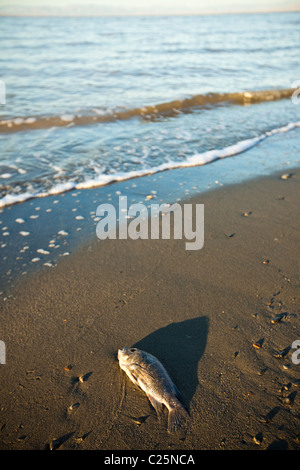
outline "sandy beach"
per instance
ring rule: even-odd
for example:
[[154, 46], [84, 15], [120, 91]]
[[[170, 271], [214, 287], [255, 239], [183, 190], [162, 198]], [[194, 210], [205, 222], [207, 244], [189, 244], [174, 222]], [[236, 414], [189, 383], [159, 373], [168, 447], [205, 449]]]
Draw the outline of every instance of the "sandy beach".
[[[205, 246], [199, 251], [185, 251], [185, 240], [92, 240], [61, 260], [54, 269], [45, 269], [20, 279], [1, 299], [1, 338], [6, 344], [6, 364], [1, 365], [0, 449], [113, 450], [216, 450], [299, 449], [299, 365], [292, 361], [292, 342], [300, 339], [299, 318], [299, 220], [300, 172], [296, 170], [284, 181], [279, 174], [213, 190], [188, 202], [205, 204]], [[118, 365], [117, 350], [125, 346], [134, 345], [157, 356], [167, 369], [180, 391], [190, 414], [190, 422], [185, 434], [171, 435], [166, 432], [167, 412], [159, 422], [145, 394], [130, 382]]]

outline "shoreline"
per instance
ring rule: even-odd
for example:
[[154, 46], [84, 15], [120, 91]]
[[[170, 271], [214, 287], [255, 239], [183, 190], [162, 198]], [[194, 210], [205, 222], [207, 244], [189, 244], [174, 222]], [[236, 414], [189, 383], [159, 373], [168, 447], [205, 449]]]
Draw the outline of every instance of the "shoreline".
[[[6, 364], [1, 365], [2, 382], [1, 397], [1, 449], [48, 449], [57, 442], [60, 449], [136, 450], [259, 449], [299, 449], [299, 403], [297, 374], [299, 366], [292, 362], [292, 342], [300, 338], [299, 321], [299, 286], [297, 258], [299, 221], [299, 169], [289, 170], [294, 176], [284, 181], [277, 175], [250, 180], [238, 185], [228, 185], [199, 195], [190, 201], [205, 205], [205, 241], [202, 250], [191, 252], [184, 250], [185, 240], [89, 240], [59, 262], [55, 268], [31, 274], [16, 282], [5, 302], [1, 299], [2, 339], [6, 346]], [[183, 439], [166, 433], [165, 421], [159, 422], [145, 395], [130, 383], [119, 368], [116, 358], [117, 349], [126, 345], [135, 345], [157, 356], [164, 364], [180, 390], [191, 415], [191, 423]], [[281, 358], [275, 357], [276, 353], [287, 348], [286, 355]], [[271, 323], [277, 314], [284, 314], [279, 322]]]
[[108, 203], [117, 207], [121, 196], [127, 196], [128, 204], [141, 203], [148, 207], [153, 203], [166, 203], [183, 202], [195, 196], [237, 184], [243, 184], [261, 177], [289, 173], [300, 167], [296, 155], [298, 155], [298, 128], [286, 133], [279, 133], [249, 149], [242, 155], [217, 160], [212, 163], [188, 168], [181, 168], [157, 173], [100, 187], [78, 190], [72, 190], [65, 193], [34, 199], [0, 209], [0, 232], [1, 236], [0, 247], [2, 262], [0, 266], [0, 299], [15, 283], [16, 278], [21, 278], [40, 268], [53, 269], [62, 257], [68, 256], [84, 243], [96, 237], [96, 229], [98, 218], [96, 214], [99, 204]]

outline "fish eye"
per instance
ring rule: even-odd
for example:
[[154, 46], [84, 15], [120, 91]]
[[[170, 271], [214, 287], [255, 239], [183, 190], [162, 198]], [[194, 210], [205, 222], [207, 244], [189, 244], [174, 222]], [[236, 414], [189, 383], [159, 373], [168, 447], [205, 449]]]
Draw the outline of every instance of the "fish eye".
[[130, 348], [131, 353], [132, 352], [134, 352], [138, 349], [136, 348]]

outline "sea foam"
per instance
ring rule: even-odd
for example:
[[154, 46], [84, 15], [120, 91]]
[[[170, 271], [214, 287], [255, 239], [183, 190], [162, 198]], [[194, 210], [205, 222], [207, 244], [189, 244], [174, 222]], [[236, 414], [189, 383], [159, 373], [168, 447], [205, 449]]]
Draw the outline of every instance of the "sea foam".
[[74, 189], [80, 190], [93, 188], [107, 185], [111, 183], [124, 181], [169, 170], [204, 165], [217, 160], [233, 156], [243, 153], [255, 146], [267, 138], [275, 134], [287, 132], [300, 126], [300, 121], [288, 123], [284, 126], [270, 130], [256, 137], [240, 141], [235, 144], [219, 149], [215, 149], [200, 153], [197, 153], [187, 157], [185, 161], [168, 161], [151, 168], [144, 168], [137, 170], [126, 172], [122, 172], [111, 174], [99, 174], [94, 178], [87, 179], [81, 182], [69, 181], [55, 185], [46, 192], [27, 192], [19, 194], [9, 194], [0, 199], [0, 208], [25, 201], [29, 199], [45, 197], [52, 195], [61, 194]]

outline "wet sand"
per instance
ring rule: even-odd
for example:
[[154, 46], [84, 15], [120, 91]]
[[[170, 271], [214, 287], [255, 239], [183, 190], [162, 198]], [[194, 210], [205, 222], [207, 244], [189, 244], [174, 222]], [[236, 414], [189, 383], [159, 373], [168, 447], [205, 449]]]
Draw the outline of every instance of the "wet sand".
[[[6, 363], [0, 366], [1, 378], [0, 449], [13, 449], [172, 450], [299, 449], [299, 365], [292, 362], [292, 342], [300, 339], [299, 316], [299, 222], [300, 170], [295, 170], [291, 178], [283, 180], [277, 175], [210, 191], [189, 202], [205, 204], [205, 246], [199, 251], [185, 251], [185, 240], [94, 240], [62, 259], [55, 268], [32, 274], [16, 283], [5, 299], [1, 298], [1, 339], [6, 343]], [[166, 430], [167, 412], [160, 423], [145, 394], [131, 383], [119, 368], [116, 356], [117, 349], [126, 345], [135, 345], [157, 356], [163, 363], [181, 392], [191, 418], [185, 434], [169, 435]], [[271, 321], [278, 313], [286, 314], [276, 324]], [[274, 357], [284, 349], [284, 357]]]

